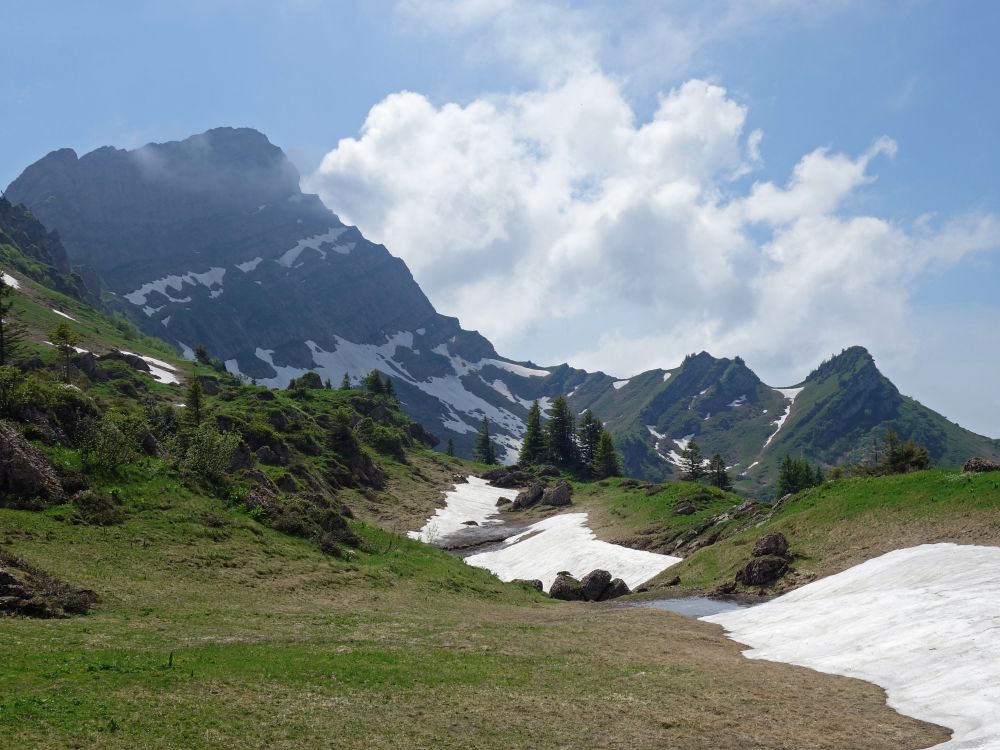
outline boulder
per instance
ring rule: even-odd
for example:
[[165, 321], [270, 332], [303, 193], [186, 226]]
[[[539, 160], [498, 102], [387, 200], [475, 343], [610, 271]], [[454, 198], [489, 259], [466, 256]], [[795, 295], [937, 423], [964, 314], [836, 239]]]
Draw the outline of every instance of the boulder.
[[545, 486], [539, 482], [535, 482], [526, 489], [519, 492], [516, 497], [511, 507], [511, 510], [521, 510], [532, 506], [541, 501], [545, 491]]
[[64, 501], [65, 493], [55, 468], [41, 451], [29, 443], [13, 425], [0, 422], [0, 505], [17, 508], [36, 509]]
[[975, 457], [966, 462], [963, 468], [965, 472], [987, 472], [1000, 471], [1000, 463], [977, 457]]
[[674, 512], [675, 515], [680, 515], [684, 516], [694, 514], [697, 510], [694, 506], [688, 503], [680, 503], [675, 507]]
[[736, 580], [740, 583], [752, 586], [761, 586], [774, 582], [788, 571], [788, 562], [782, 557], [769, 555], [754, 558], [736, 574]]
[[630, 594], [631, 591], [627, 584], [620, 578], [614, 578], [602, 594], [600, 601], [605, 601], [609, 600]]
[[458, 473], [453, 473], [452, 476], [452, 481], [456, 484], [468, 483], [468, 479], [464, 474]]
[[257, 449], [256, 455], [257, 460], [266, 465], [277, 465], [280, 463], [278, 457], [272, 449], [268, 445], [264, 445]]
[[512, 506], [512, 501], [507, 498], [501, 497], [496, 501], [496, 507]]
[[72, 358], [72, 364], [80, 371], [84, 373], [91, 382], [102, 382], [109, 380], [109, 374], [99, 363], [97, 358], [92, 352], [83, 352]]
[[681, 581], [679, 576], [675, 576], [667, 582], [662, 586], [667, 587], [671, 587], [675, 586], [680, 585]]
[[773, 532], [759, 538], [755, 544], [752, 553], [753, 557], [773, 556], [782, 557], [786, 557], [789, 546], [787, 539], [781, 532]]
[[521, 470], [515, 466], [509, 467], [499, 467], [484, 473], [481, 478], [488, 480], [495, 487], [511, 489], [525, 486], [534, 480], [533, 476]]
[[549, 591], [550, 598], [568, 601], [582, 601], [584, 598], [580, 581], [565, 572], [560, 572], [556, 577]]
[[555, 477], [559, 476], [559, 472], [558, 468], [551, 464], [541, 464], [536, 468], [535, 473], [538, 477]]
[[136, 355], [124, 353], [115, 349], [99, 358], [102, 360], [114, 360], [123, 361], [134, 369], [148, 373], [150, 372], [150, 368], [147, 362]]
[[203, 394], [210, 396], [218, 395], [220, 391], [219, 381], [215, 378], [210, 376], [199, 376], [198, 380], [201, 386]]
[[478, 521], [472, 520], [467, 520], [469, 521], [462, 522], [461, 525], [473, 527], [474, 526], [478, 527], [479, 525]]
[[159, 456], [161, 451], [159, 442], [150, 430], [146, 430], [140, 439], [140, 445], [144, 453], [148, 456]]
[[600, 601], [605, 591], [611, 583], [612, 577], [608, 571], [600, 569], [595, 569], [582, 578], [580, 583], [584, 598], [589, 601]]
[[509, 583], [531, 587], [539, 591], [543, 591], [543, 584], [541, 580], [535, 579], [514, 579]]
[[227, 471], [230, 472], [251, 468], [253, 464], [253, 456], [246, 442], [241, 441], [231, 456]]
[[571, 501], [572, 489], [569, 483], [563, 480], [552, 487], [545, 490], [540, 501], [541, 504], [556, 507], [570, 505]]

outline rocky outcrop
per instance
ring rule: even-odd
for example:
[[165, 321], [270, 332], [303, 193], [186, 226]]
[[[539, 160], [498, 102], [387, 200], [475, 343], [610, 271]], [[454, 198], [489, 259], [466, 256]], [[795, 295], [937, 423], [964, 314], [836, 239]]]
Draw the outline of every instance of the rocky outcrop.
[[533, 506], [537, 504], [541, 501], [545, 491], [545, 485], [539, 482], [535, 482], [526, 489], [519, 492], [510, 507], [510, 510], [522, 510]]
[[595, 569], [582, 578], [581, 583], [581, 588], [584, 598], [589, 601], [600, 601], [604, 592], [611, 585], [612, 577], [608, 571], [600, 569]]
[[627, 595], [631, 593], [630, 589], [623, 579], [619, 578], [614, 578], [602, 594], [601, 601], [605, 601]]
[[762, 586], [774, 582], [788, 571], [788, 561], [781, 557], [768, 555], [754, 558], [736, 574], [737, 582], [750, 586]]
[[786, 538], [781, 532], [772, 532], [758, 539], [754, 546], [752, 553], [753, 557], [770, 556], [786, 557], [789, 545]]
[[549, 595], [551, 598], [568, 601], [583, 601], [584, 597], [582, 589], [581, 582], [567, 572], [559, 572], [549, 590]]
[[43, 453], [28, 442], [13, 425], [0, 422], [0, 504], [9, 507], [28, 509], [38, 509], [65, 501], [65, 493], [55, 468]]
[[488, 480], [493, 486], [508, 489], [513, 489], [526, 486], [535, 479], [531, 474], [521, 470], [516, 466], [509, 467], [499, 467], [486, 472], [482, 474], [482, 478]]
[[75, 614], [84, 614], [100, 599], [93, 590], [77, 588], [48, 574], [12, 555], [0, 551], [0, 613], [39, 618], [60, 618]]
[[964, 472], [973, 472], [975, 473], [1000, 471], [1000, 463], [977, 457], [975, 457], [966, 462], [963, 468]]
[[553, 487], [547, 488], [544, 492], [539, 504], [556, 507], [566, 506], [571, 504], [572, 488], [570, 484], [563, 479]]

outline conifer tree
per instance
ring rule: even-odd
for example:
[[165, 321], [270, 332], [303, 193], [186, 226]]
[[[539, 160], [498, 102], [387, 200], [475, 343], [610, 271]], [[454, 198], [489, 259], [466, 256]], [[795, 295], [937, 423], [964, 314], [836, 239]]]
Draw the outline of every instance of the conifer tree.
[[57, 349], [63, 357], [64, 369], [64, 382], [69, 382], [70, 378], [70, 361], [79, 340], [78, 334], [66, 323], [59, 323], [56, 327], [49, 332], [49, 340]]
[[352, 387], [349, 375], [347, 372], [345, 372], [342, 379], [340, 386], [340, 390], [351, 390]]
[[577, 448], [575, 440], [575, 420], [565, 397], [560, 395], [553, 400], [550, 411], [550, 417], [545, 426], [544, 432], [547, 452], [550, 460], [555, 464], [565, 466], [574, 464], [577, 460]]
[[476, 439], [474, 454], [474, 460], [485, 464], [492, 465], [497, 463], [495, 449], [489, 431], [489, 423], [487, 418], [483, 417], [482, 423]]
[[13, 356], [23, 339], [23, 326], [13, 319], [13, 286], [5, 282], [3, 277], [0, 273], [0, 367], [9, 364]]
[[186, 414], [189, 422], [196, 427], [200, 425], [202, 420], [203, 397], [202, 387], [198, 378], [194, 377], [190, 381], [186, 391], [185, 398]]
[[685, 448], [681, 452], [681, 467], [683, 471], [684, 478], [695, 482], [705, 475], [704, 459], [699, 446], [694, 440], [690, 440]]
[[364, 389], [373, 395], [382, 395], [385, 391], [381, 375], [378, 369], [374, 369], [362, 379], [362, 385]]
[[383, 382], [383, 391], [390, 401], [395, 402], [397, 401], [394, 385], [391, 377], [387, 375]]
[[720, 489], [728, 491], [732, 489], [732, 484], [726, 468], [725, 462], [721, 454], [717, 453], [712, 456], [709, 462], [708, 473], [710, 483]]
[[455, 448], [453, 439], [449, 438], [447, 442], [446, 449], [445, 451], [447, 456], [454, 457], [455, 453]]
[[194, 352], [196, 361], [203, 364], [210, 364], [211, 359], [207, 350], [204, 344], [198, 343], [195, 348]]
[[527, 466], [536, 464], [545, 459], [546, 453], [546, 447], [541, 425], [541, 409], [536, 398], [529, 410], [526, 429], [518, 459], [519, 464]]
[[621, 470], [617, 452], [611, 434], [602, 427], [594, 454], [591, 469], [596, 478], [604, 478], [621, 475]]
[[582, 464], [588, 467], [593, 466], [599, 442], [604, 431], [603, 424], [590, 409], [587, 409], [580, 419], [577, 431], [577, 441], [579, 449], [579, 459]]

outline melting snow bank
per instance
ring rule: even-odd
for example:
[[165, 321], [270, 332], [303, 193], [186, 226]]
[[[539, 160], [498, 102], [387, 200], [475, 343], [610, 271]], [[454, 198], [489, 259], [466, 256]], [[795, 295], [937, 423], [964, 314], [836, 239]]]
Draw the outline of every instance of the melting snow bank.
[[15, 278], [6, 273], [0, 273], [0, 277], [2, 277], [4, 283], [10, 286], [16, 290], [20, 290], [21, 286], [19, 281]]
[[953, 737], [937, 749], [1000, 748], [1000, 598], [1000, 547], [935, 544], [897, 550], [753, 608], [710, 616], [702, 619], [722, 625], [733, 640], [752, 646], [746, 657], [785, 662], [873, 682], [886, 690], [889, 706], [902, 713], [953, 729]]
[[550, 588], [558, 572], [567, 571], [579, 578], [596, 569], [606, 569], [613, 577], [621, 577], [632, 589], [678, 562], [681, 558], [632, 549], [599, 540], [586, 525], [587, 513], [570, 513], [551, 517], [534, 524], [523, 532], [505, 540], [501, 549], [464, 558], [468, 564], [488, 569], [504, 581], [520, 578], [541, 580], [546, 591]]
[[446, 506], [437, 510], [420, 531], [408, 531], [408, 537], [429, 543], [439, 541], [445, 537], [466, 528], [465, 521], [476, 521], [480, 526], [499, 524], [503, 522], [498, 519], [489, 520], [497, 513], [496, 503], [502, 497], [512, 500], [517, 496], [517, 490], [504, 489], [491, 486], [487, 480], [469, 476], [468, 483], [456, 485], [455, 489], [445, 494]]

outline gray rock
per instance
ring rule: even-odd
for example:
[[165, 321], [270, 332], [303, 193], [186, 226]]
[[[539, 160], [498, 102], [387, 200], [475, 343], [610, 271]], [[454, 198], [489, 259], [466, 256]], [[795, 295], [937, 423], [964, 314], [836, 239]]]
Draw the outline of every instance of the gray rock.
[[789, 545], [785, 536], [779, 532], [772, 532], [758, 539], [753, 549], [752, 553], [753, 557], [772, 556], [785, 557], [787, 553]]
[[65, 493], [55, 468], [44, 454], [28, 442], [14, 426], [0, 421], [0, 505], [28, 509], [37, 509], [64, 501]]
[[612, 577], [608, 571], [600, 569], [595, 569], [582, 578], [581, 583], [581, 589], [586, 600], [591, 601], [600, 601], [605, 591], [611, 583]]
[[761, 556], [753, 559], [736, 574], [736, 580], [740, 583], [753, 586], [760, 586], [769, 584], [781, 577], [788, 571], [788, 563], [785, 559], [775, 556]]
[[626, 583], [620, 578], [616, 578], [611, 581], [609, 585], [603, 592], [600, 600], [605, 601], [627, 595], [631, 593], [631, 591]]
[[968, 460], [962, 469], [966, 472], [989, 472], [1000, 471], [1000, 463], [977, 457]]
[[566, 572], [560, 572], [557, 576], [549, 590], [549, 595], [551, 598], [569, 601], [583, 601], [584, 597], [580, 581], [574, 578]]
[[545, 490], [540, 501], [540, 504], [557, 507], [565, 506], [571, 504], [572, 489], [568, 482], [562, 480], [552, 487]]
[[541, 483], [535, 482], [526, 489], [519, 492], [516, 497], [511, 507], [511, 510], [519, 510], [531, 507], [541, 501], [545, 491], [545, 486]]
[[684, 516], [694, 514], [697, 510], [694, 506], [688, 503], [681, 503], [676, 506], [674, 512], [675, 515], [680, 515]]
[[280, 465], [280, 460], [276, 453], [267, 445], [264, 445], [257, 449], [256, 454], [257, 459], [262, 463], [268, 465]]

